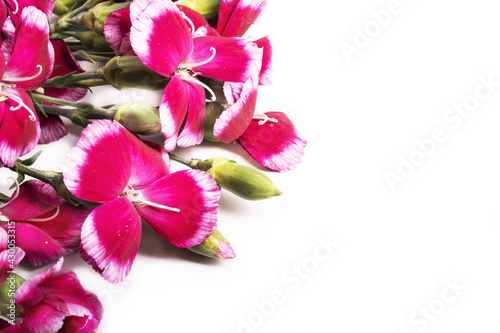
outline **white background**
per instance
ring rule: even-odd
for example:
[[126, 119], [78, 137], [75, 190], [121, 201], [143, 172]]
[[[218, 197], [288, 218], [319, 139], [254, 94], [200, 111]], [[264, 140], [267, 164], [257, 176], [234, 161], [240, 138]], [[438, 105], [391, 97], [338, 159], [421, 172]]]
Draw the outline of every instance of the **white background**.
[[[271, 0], [254, 34], [273, 33], [275, 40], [276, 85], [260, 90], [260, 107], [272, 105], [287, 113], [308, 143], [305, 160], [297, 169], [283, 174], [267, 173], [283, 192], [283, 196], [259, 202], [246, 202], [225, 191], [220, 202], [219, 228], [232, 243], [238, 258], [226, 261], [210, 260], [169, 245], [146, 226], [137, 258], [128, 279], [116, 287], [106, 282], [76, 255], [67, 257], [65, 267], [77, 273], [85, 287], [100, 296], [105, 308], [99, 332], [317, 333], [409, 333], [420, 332], [487, 333], [500, 332], [498, 317], [500, 310], [500, 134], [500, 85], [493, 85], [489, 92], [479, 77], [500, 83], [499, 6], [492, 0], [461, 1], [399, 0], [313, 1]], [[224, 156], [258, 167], [238, 146], [210, 146], [176, 151], [187, 157], [204, 158]], [[35, 167], [59, 169], [65, 154], [77, 138], [78, 130], [72, 125], [72, 134], [63, 142], [47, 147]], [[449, 108], [479, 101], [468, 117], [451, 121]], [[418, 163], [391, 189], [386, 179], [388, 171], [396, 176], [410, 158]], [[428, 142], [437, 129], [445, 138], [423, 153], [416, 142]], [[372, 13], [398, 8], [381, 26]], [[349, 44], [358, 49], [348, 60], [340, 46]], [[88, 99], [100, 105], [103, 92], [97, 87]], [[329, 253], [319, 246], [330, 241], [340, 245]], [[123, 99], [145, 97], [128, 91]], [[24, 264], [26, 278], [36, 273]], [[359, 34], [367, 27], [371, 35], [364, 39]], [[476, 98], [477, 91], [490, 94], [481, 100]]]

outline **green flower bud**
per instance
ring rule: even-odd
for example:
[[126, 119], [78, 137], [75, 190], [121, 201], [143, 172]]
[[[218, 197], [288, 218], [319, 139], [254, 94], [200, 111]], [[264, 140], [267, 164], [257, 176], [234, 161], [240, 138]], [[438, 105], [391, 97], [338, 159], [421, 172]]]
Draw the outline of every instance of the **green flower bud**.
[[113, 0], [109, 0], [98, 4], [88, 11], [83, 14], [80, 18], [80, 24], [84, 27], [86, 27], [92, 30], [98, 34], [103, 35], [103, 28], [104, 22], [108, 15], [114, 11], [131, 6], [130, 5], [130, 2], [115, 3]]
[[65, 14], [72, 8], [76, 8], [81, 6], [85, 1], [86, 0], [56, 0], [54, 6], [53, 13], [59, 16], [61, 16]]
[[116, 56], [110, 60], [99, 70], [99, 74], [102, 78], [113, 86], [118, 89], [129, 88], [138, 88], [152, 90], [163, 90], [169, 81], [169, 79], [153, 71], [143, 64], [141, 60], [136, 56]]
[[159, 110], [154, 106], [147, 104], [141, 104], [129, 103], [121, 106], [117, 109], [113, 119], [121, 124], [130, 131], [142, 135], [150, 135], [159, 133], [161, 130], [161, 124], [159, 114]]
[[211, 235], [202, 243], [194, 247], [188, 248], [190, 250], [201, 255], [213, 258], [222, 259], [231, 259], [235, 257], [235, 254], [229, 242], [222, 234], [218, 229], [215, 229]]
[[103, 35], [99, 35], [92, 31], [77, 31], [75, 32], [71, 31], [67, 31], [63, 33], [72, 36], [76, 38], [82, 42], [86, 49], [94, 51], [109, 52], [113, 52], [113, 51]]
[[229, 191], [247, 200], [259, 200], [281, 195], [282, 193], [265, 174], [254, 168], [237, 163], [230, 159], [219, 157], [197, 162], [196, 167], [209, 173], [215, 180], [220, 187]]
[[205, 112], [204, 135], [204, 140], [212, 142], [221, 142], [214, 136], [213, 129], [216, 121], [225, 109], [223, 105], [217, 102], [207, 102]]
[[218, 19], [219, 8], [221, 0], [186, 0], [182, 2], [182, 5], [193, 9], [203, 15], [208, 21]]

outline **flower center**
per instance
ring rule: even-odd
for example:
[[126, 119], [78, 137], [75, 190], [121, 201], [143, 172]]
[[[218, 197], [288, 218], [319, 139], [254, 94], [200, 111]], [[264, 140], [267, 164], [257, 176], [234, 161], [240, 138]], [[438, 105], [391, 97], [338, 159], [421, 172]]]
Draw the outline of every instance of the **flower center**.
[[193, 68], [199, 66], [206, 64], [214, 59], [216, 54], [216, 50], [214, 47], [210, 47], [210, 51], [212, 51], [212, 55], [207, 59], [197, 63], [181, 63], [174, 73], [182, 79], [201, 86], [208, 91], [212, 95], [211, 99], [205, 101], [210, 101], [215, 102], [216, 98], [215, 94], [212, 89], [202, 82], [194, 78], [200, 73], [194, 71]]
[[158, 208], [176, 212], [180, 212], [180, 209], [167, 206], [156, 203], [142, 199], [142, 192], [139, 191], [132, 188], [132, 186], [128, 185], [122, 193], [123, 195], [129, 199], [132, 203], [142, 205], [146, 205]]
[[258, 125], [263, 125], [267, 122], [270, 121], [268, 122], [278, 123], [278, 120], [274, 118], [269, 117], [265, 114], [254, 114], [253, 118], [251, 119], [256, 120], [260, 120], [258, 123]]

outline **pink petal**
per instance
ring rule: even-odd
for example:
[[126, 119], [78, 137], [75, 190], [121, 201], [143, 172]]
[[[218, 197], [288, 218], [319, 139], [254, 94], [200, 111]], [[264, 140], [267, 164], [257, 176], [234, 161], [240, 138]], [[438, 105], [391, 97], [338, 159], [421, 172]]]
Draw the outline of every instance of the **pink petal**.
[[[258, 80], [257, 75], [254, 75], [243, 84], [242, 90], [240, 96], [234, 104], [230, 104], [230, 107], [224, 111], [216, 121], [213, 131], [216, 138], [224, 143], [228, 143], [233, 141], [240, 137], [245, 131], [249, 125], [253, 117], [255, 110], [257, 100]], [[229, 84], [232, 86], [241, 84]]]
[[10, 274], [9, 272], [14, 270], [24, 257], [24, 251], [18, 247], [13, 248], [0, 252], [0, 286], [4, 283]]
[[263, 49], [263, 53], [262, 66], [259, 78], [259, 85], [269, 85], [273, 83], [273, 77], [274, 75], [272, 65], [272, 53], [273, 55], [271, 40], [269, 36], [261, 38], [253, 42]]
[[119, 197], [100, 206], [94, 209], [84, 223], [82, 228], [81, 255], [84, 260], [93, 266], [94, 269], [110, 282], [115, 283], [122, 281], [128, 275], [136, 255], [141, 236], [141, 221], [137, 212], [130, 202], [126, 197]]
[[215, 242], [221, 247], [221, 251], [214, 251], [216, 255], [218, 255], [222, 257], [224, 259], [232, 259], [236, 257], [236, 255], [231, 245], [230, 244], [217, 239], [214, 239]]
[[8, 236], [7, 231], [1, 228], [0, 229], [0, 252], [6, 249], [8, 244]]
[[60, 272], [64, 263], [64, 257], [61, 257], [55, 265], [39, 274], [27, 280], [17, 289], [16, 294], [16, 303], [24, 309], [31, 308], [38, 304], [43, 300], [46, 295], [47, 291], [42, 288], [40, 288], [40, 284], [47, 280], [51, 279], [52, 277]]
[[111, 12], [105, 20], [104, 25], [104, 35], [106, 39], [110, 44], [111, 47], [117, 55], [121, 54], [126, 55], [136, 55], [131, 45], [130, 38], [130, 31], [132, 26], [130, 18], [130, 9], [131, 8], [127, 7]]
[[248, 29], [254, 22], [264, 9], [266, 5], [266, 0], [222, 0], [220, 5], [219, 16], [217, 27], [218, 32], [223, 36], [228, 37], [242, 37]]
[[159, 234], [168, 242], [179, 247], [192, 247], [201, 243], [212, 233], [216, 226], [217, 216], [217, 210], [220, 193], [219, 188], [212, 177], [208, 173], [197, 170], [183, 170], [164, 177], [142, 189], [142, 199], [156, 204], [179, 209], [179, 213], [147, 204], [135, 204], [141, 217]]
[[[194, 27], [194, 31], [190, 31], [193, 33], [199, 29], [197, 28], [203, 27], [207, 27], [210, 25], [209, 24], [203, 15], [196, 11], [188, 7], [181, 5], [177, 5], [178, 9], [184, 14], [193, 25]], [[191, 29], [190, 23], [189, 25], [190, 29]]]
[[17, 23], [19, 21], [18, 14], [22, 13], [23, 9], [29, 6], [33, 6], [38, 9], [47, 17], [51, 15], [55, 4], [55, 0], [6, 0], [9, 5], [12, 9], [11, 14], [15, 18]]
[[57, 141], [69, 133], [66, 127], [59, 116], [55, 115], [48, 114], [47, 117], [43, 116], [39, 117], [41, 132], [40, 138], [38, 144], [45, 144]]
[[[0, 4], [0, 26], [3, 26], [7, 18], [7, 8], [4, 1], [1, 1]], [[2, 40], [2, 36], [0, 36], [0, 44]]]
[[287, 171], [296, 167], [302, 160], [306, 145], [306, 141], [299, 137], [295, 127], [287, 116], [281, 112], [267, 112], [266, 115], [279, 121], [277, 123], [269, 121], [260, 126], [258, 120], [253, 120], [248, 128], [238, 141], [252, 157], [264, 166], [275, 171]]
[[[207, 37], [198, 37], [193, 39], [194, 45], [194, 49], [190, 58], [185, 61], [186, 65], [192, 66], [193, 71], [201, 73], [201, 75], [219, 80], [233, 82], [244, 82], [251, 76], [260, 72], [262, 61], [263, 50], [251, 41], [244, 38], [229, 38], [205, 36]], [[195, 65], [200, 63], [203, 65]]]
[[0, 209], [1, 213], [10, 220], [15, 221], [22, 221], [43, 215], [54, 209], [65, 202], [51, 185], [44, 183], [38, 180], [28, 180], [20, 185], [18, 196], [7, 204], [6, 206]]
[[26, 259], [34, 266], [39, 266], [50, 262], [67, 255], [78, 252], [80, 244], [80, 237], [82, 224], [89, 213], [90, 209], [84, 206], [80, 206], [76, 207], [67, 203], [47, 213], [27, 221], [16, 221], [16, 245], [23, 249], [26, 253]]
[[84, 129], [75, 147], [68, 153], [63, 170], [64, 182], [71, 193], [81, 199], [101, 203], [117, 198], [123, 191], [127, 185], [131, 175], [131, 159], [128, 146], [122, 131], [123, 127], [116, 122], [105, 120], [97, 120]]
[[168, 157], [168, 153], [163, 152], [163, 147], [145, 143], [116, 122], [112, 123], [119, 128], [123, 135], [125, 141], [125, 145], [128, 147], [131, 164], [131, 174], [127, 184], [134, 188], [141, 187], [169, 174], [169, 166], [164, 162], [165, 153]]
[[184, 81], [187, 87], [189, 94], [189, 103], [186, 122], [183, 129], [178, 138], [177, 142], [178, 146], [183, 147], [194, 146], [192, 145], [200, 144], [203, 140], [205, 113], [205, 92], [203, 87], [190, 81]]
[[34, 7], [26, 7], [22, 12], [20, 25], [17, 30], [13, 53], [9, 61], [6, 66], [3, 82], [16, 84], [17, 87], [27, 90], [35, 89], [41, 86], [49, 77], [52, 71], [54, 62], [54, 51], [52, 46], [49, 42], [49, 28], [47, 18], [43, 13]]
[[42, 333], [60, 332], [60, 330], [63, 326], [65, 317], [64, 313], [54, 309], [53, 307], [42, 303], [30, 309], [30, 311], [23, 316], [23, 321], [2, 331], [2, 332], [7, 333], [35, 332]]
[[130, 37], [131, 43], [134, 50], [138, 57], [151, 69], [167, 77], [172, 76], [180, 63], [191, 53], [193, 47], [191, 33], [187, 24], [176, 5], [169, 1], [145, 0], [135, 0], [130, 6], [132, 26]]
[[162, 127], [161, 131], [165, 137], [164, 147], [167, 151], [171, 151], [175, 149], [180, 129], [185, 120], [189, 104], [190, 93], [185, 83], [176, 74], [167, 85], [164, 91], [159, 109], [159, 111]]
[[0, 102], [0, 162], [2, 161], [9, 166], [12, 167], [18, 158], [30, 152], [36, 145], [40, 136], [40, 127], [38, 118], [34, 109], [33, 103], [28, 95], [24, 90], [5, 88], [0, 93], [0, 95], [10, 94], [11, 96], [7, 100]]

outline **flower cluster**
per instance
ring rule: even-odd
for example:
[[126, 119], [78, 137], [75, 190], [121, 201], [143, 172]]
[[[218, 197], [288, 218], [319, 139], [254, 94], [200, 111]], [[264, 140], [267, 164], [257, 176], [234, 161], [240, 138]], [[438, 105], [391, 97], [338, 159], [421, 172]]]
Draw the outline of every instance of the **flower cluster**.
[[[267, 171], [284, 172], [296, 168], [303, 158], [306, 143], [286, 114], [276, 110], [256, 111], [259, 86], [272, 84], [272, 41], [270, 37], [252, 38], [246, 34], [266, 6], [266, 0], [203, 0], [186, 4], [169, 0], [89, 0], [21, 1], [0, 1], [1, 42], [0, 125], [0, 167], [14, 171], [14, 192], [8, 196], [0, 194], [0, 327], [3, 332], [95, 332], [103, 315], [103, 308], [97, 296], [84, 289], [74, 272], [63, 270], [64, 256], [78, 255], [106, 280], [112, 283], [123, 281], [132, 269], [142, 236], [142, 223], [147, 224], [168, 243], [211, 258], [230, 259], [236, 257], [232, 247], [219, 229], [218, 209], [221, 191], [229, 191], [246, 200], [260, 200], [282, 195], [264, 171], [221, 156], [203, 160], [177, 155], [182, 149], [209, 141], [221, 144], [237, 143]], [[123, 90], [129, 87], [159, 91], [158, 100], [148, 104], [125, 103], [118, 105], [99, 106], [83, 101], [90, 87], [95, 95], [104, 84]], [[41, 170], [33, 167], [44, 145], [53, 144], [68, 134], [66, 126], [71, 123], [84, 127], [80, 137], [65, 159], [62, 170]], [[39, 274], [26, 280], [21, 275], [24, 265], [37, 266], [52, 265]], [[172, 171], [171, 161], [180, 163], [180, 170]]]

